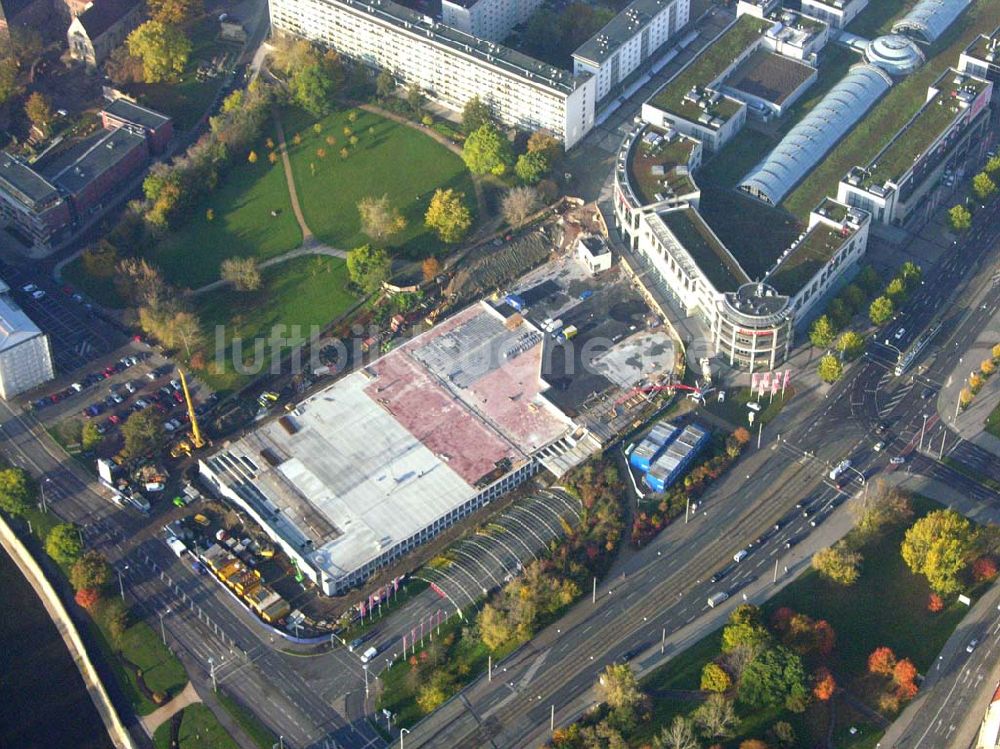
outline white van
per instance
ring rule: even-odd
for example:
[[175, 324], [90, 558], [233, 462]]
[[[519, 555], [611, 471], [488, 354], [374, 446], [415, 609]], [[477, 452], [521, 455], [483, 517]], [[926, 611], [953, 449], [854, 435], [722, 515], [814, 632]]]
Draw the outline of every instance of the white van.
[[748, 551], [744, 549], [737, 552], [733, 557], [734, 563], [739, 563], [748, 556]]
[[725, 592], [719, 592], [714, 594], [707, 599], [707, 604], [711, 609], [718, 605], [725, 601], [729, 598], [729, 594]]
[[369, 647], [360, 657], [362, 663], [368, 663], [376, 656], [378, 651], [375, 647]]

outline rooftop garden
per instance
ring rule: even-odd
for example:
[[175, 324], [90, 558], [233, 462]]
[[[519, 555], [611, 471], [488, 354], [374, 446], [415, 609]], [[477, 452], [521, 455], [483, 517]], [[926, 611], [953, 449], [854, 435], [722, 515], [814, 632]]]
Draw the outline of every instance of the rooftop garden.
[[808, 80], [816, 76], [816, 71], [812, 67], [761, 48], [741, 65], [729, 80], [729, 85], [736, 89], [761, 98], [779, 105], [783, 103]]
[[[680, 175], [671, 172], [675, 167], [687, 165], [695, 145], [694, 141], [686, 138], [680, 138], [655, 146], [641, 140], [633, 150], [628, 166], [630, 183], [637, 193], [637, 197], [642, 204], [655, 203], [655, 194], [665, 192], [665, 186], [680, 194], [695, 189], [693, 181], [686, 175]], [[662, 167], [663, 174], [654, 174], [654, 167]]]
[[840, 232], [823, 223], [819, 223], [810, 230], [799, 244], [777, 267], [774, 273], [766, 279], [779, 293], [792, 296], [799, 292], [845, 243], [850, 235], [846, 237]]
[[[868, 114], [785, 199], [783, 206], [795, 215], [804, 218], [851, 167], [867, 163], [912, 116], [925, 103], [927, 87], [932, 84], [957, 60], [959, 55], [983, 29], [995, 29], [1000, 23], [1000, 4], [989, 0], [975, 0], [973, 4], [937, 42], [931, 46], [927, 64], [895, 86], [870, 110]], [[878, 7], [881, 3], [872, 3], [869, 8]], [[858, 34], [853, 24], [849, 30]]]
[[[694, 88], [701, 89], [715, 82], [750, 45], [760, 38], [771, 23], [748, 14], [742, 16], [675, 77], [662, 88], [650, 101], [651, 105], [689, 120], [696, 121], [703, 111], [697, 104], [685, 100], [685, 96]], [[740, 105], [722, 98], [710, 113], [728, 120], [737, 111]]]
[[847, 206], [827, 196], [816, 209], [817, 212], [836, 222], [841, 223], [846, 219], [849, 210]]
[[742, 283], [747, 283], [749, 279], [732, 258], [693, 208], [660, 213], [661, 217], [671, 232], [693, 258], [698, 266], [718, 291], [735, 291]]
[[[958, 100], [949, 89], [939, 92], [932, 100], [925, 104], [872, 162], [865, 185], [879, 184], [900, 178], [949, 126], [963, 110], [958, 107]], [[986, 84], [973, 79], [967, 79], [963, 86], [973, 88], [977, 96]], [[946, 81], [942, 84], [950, 87], [950, 82]]]
[[989, 51], [989, 44], [993, 41], [1000, 40], [1000, 35], [990, 36], [988, 34], [977, 37], [965, 52], [969, 55], [981, 59], [985, 58], [985, 56]]

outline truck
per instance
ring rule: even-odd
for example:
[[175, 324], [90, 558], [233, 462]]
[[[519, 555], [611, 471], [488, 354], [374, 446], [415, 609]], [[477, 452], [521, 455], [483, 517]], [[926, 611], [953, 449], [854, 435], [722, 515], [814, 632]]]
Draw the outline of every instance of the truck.
[[711, 609], [727, 600], [729, 598], [729, 594], [725, 592], [718, 592], [708, 597], [707, 604]]
[[188, 552], [186, 545], [178, 537], [170, 535], [166, 539], [166, 543], [173, 553], [179, 558], [184, 557]]
[[853, 466], [850, 460], [844, 459], [829, 472], [829, 479], [832, 481], [836, 481], [843, 474]]
[[377, 648], [373, 647], [368, 647], [361, 656], [361, 662], [365, 664], [369, 663], [378, 653]]

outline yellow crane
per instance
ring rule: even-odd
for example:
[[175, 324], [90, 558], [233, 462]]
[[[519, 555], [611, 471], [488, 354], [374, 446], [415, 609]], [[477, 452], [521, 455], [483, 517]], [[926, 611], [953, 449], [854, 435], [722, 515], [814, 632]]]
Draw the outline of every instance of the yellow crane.
[[186, 383], [186, 379], [183, 371], [178, 369], [179, 375], [188, 411], [191, 427], [190, 437], [192, 446], [196, 449], [201, 449], [207, 444], [201, 434], [192, 400]]

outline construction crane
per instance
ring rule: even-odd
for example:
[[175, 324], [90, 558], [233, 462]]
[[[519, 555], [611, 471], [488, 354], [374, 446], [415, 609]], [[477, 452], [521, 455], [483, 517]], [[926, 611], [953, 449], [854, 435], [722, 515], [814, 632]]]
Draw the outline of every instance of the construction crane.
[[201, 434], [196, 414], [183, 371], [178, 369], [181, 383], [186, 403], [191, 426], [190, 438], [192, 447], [198, 449], [205, 447], [206, 443]]

